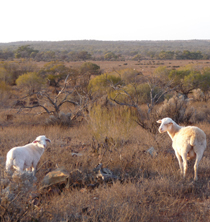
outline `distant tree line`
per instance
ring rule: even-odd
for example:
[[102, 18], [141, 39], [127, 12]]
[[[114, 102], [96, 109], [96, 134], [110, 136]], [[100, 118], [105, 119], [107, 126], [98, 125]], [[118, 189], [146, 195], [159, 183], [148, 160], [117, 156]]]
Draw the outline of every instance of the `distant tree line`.
[[183, 51], [161, 51], [157, 56], [158, 59], [175, 59], [180, 60], [187, 59], [194, 60], [205, 59], [209, 59], [209, 55], [205, 54], [204, 54], [200, 51], [195, 51], [197, 52], [193, 51], [185, 50]]
[[[83, 61], [90, 60], [101, 61], [106, 60], [111, 61], [115, 61], [134, 60], [139, 61], [145, 59], [172, 60], [183, 60], [188, 59], [192, 60], [209, 59], [210, 57], [210, 47], [209, 41], [205, 42], [200, 41], [190, 42], [190, 45], [188, 41], [184, 42], [171, 42], [171, 46], [167, 40], [165, 43], [165, 45], [161, 43], [148, 42], [144, 43], [135, 42], [124, 42], [124, 46], [121, 42], [105, 42], [89, 41], [75, 42], [74, 44], [70, 41], [68, 46], [67, 42], [66, 45], [55, 43], [50, 44], [41, 42], [37, 43], [30, 42], [30, 44], [26, 44], [22, 42], [18, 44], [12, 45], [8, 44], [6, 49], [1, 43], [0, 46], [0, 60], [11, 60], [17, 58], [32, 59], [36, 61], [48, 61], [46, 62], [55, 61]], [[46, 47], [47, 44], [49, 48]], [[63, 47], [66, 46], [66, 49]]]

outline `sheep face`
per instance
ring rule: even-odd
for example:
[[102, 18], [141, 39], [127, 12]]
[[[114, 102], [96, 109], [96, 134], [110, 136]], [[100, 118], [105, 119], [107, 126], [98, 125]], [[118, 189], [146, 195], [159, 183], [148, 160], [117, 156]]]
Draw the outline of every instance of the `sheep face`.
[[163, 120], [159, 120], [156, 122], [161, 124], [158, 130], [159, 130], [160, 133], [163, 133], [167, 131], [170, 131], [172, 126], [173, 126], [173, 120], [172, 119], [167, 117], [168, 118], [161, 119]]
[[41, 148], [46, 148], [47, 144], [47, 142], [51, 142], [51, 140], [45, 137], [47, 136], [44, 135], [40, 135], [42, 136], [39, 136], [32, 142], [35, 143]]

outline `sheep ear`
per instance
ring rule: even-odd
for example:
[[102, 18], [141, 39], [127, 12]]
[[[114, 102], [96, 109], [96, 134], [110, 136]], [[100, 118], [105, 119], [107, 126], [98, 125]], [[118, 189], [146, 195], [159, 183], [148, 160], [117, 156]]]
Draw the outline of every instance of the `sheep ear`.
[[162, 123], [162, 120], [158, 120], [157, 123]]
[[33, 143], [35, 143], [40, 142], [38, 140], [34, 140]]

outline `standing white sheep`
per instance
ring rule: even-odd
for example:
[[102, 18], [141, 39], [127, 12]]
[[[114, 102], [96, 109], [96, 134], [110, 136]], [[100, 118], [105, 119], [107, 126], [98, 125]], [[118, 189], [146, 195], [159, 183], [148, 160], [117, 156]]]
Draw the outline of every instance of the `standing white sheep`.
[[198, 180], [197, 173], [198, 169], [198, 165], [201, 159], [206, 148], [206, 135], [200, 128], [193, 126], [182, 127], [175, 123], [172, 119], [167, 117], [157, 121], [157, 123], [160, 123], [159, 132], [163, 133], [167, 131], [172, 140], [172, 146], [175, 152], [175, 154], [178, 160], [181, 172], [185, 178], [186, 174], [187, 168], [187, 160], [195, 158], [194, 171], [194, 180]]
[[26, 169], [27, 171], [31, 169], [33, 173], [34, 177], [35, 175], [36, 167], [40, 159], [40, 158], [44, 151], [44, 147], [45, 149], [47, 144], [46, 142], [51, 142], [50, 139], [46, 138], [46, 136], [42, 135], [40, 136], [38, 136], [32, 143], [26, 144], [27, 145], [12, 148], [7, 154], [6, 165], [6, 171], [10, 170], [12, 167], [21, 172]]

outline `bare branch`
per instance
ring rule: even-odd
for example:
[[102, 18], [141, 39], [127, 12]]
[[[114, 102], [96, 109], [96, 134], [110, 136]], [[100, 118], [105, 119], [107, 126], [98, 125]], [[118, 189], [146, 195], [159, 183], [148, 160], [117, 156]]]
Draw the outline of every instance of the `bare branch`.
[[59, 109], [64, 103], [70, 103], [74, 105], [79, 105], [77, 102], [69, 100], [65, 100], [61, 102], [58, 106]]
[[18, 111], [17, 113], [19, 113], [23, 110], [21, 109], [28, 109], [26, 108], [31, 109], [38, 107], [43, 107], [41, 108], [45, 109], [45, 110], [49, 115], [51, 113], [46, 107], [40, 104], [32, 106], [26, 106], [22, 105]]
[[54, 103], [57, 103], [57, 100], [58, 98], [63, 92], [66, 87], [67, 83], [68, 85], [67, 79], [68, 81], [69, 74], [68, 74], [64, 82], [64, 86], [63, 87], [59, 92], [55, 98], [54, 101]]
[[137, 105], [133, 104], [125, 103], [120, 102], [115, 99], [110, 98], [110, 100], [111, 100], [118, 104], [119, 105], [123, 105], [131, 107], [135, 107], [136, 109]]

